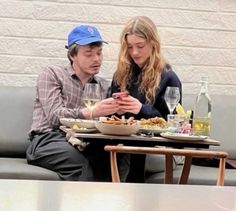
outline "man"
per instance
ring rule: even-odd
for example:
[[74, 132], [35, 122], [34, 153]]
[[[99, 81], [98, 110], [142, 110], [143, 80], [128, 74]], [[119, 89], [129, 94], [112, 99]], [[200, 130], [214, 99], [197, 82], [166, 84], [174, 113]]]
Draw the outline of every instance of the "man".
[[[109, 180], [110, 175], [108, 154], [103, 149], [104, 146], [100, 143], [92, 143], [87, 146], [84, 151], [80, 151], [69, 143], [66, 139], [65, 134], [59, 129], [60, 123], [60, 117], [89, 119], [116, 113], [118, 110], [118, 106], [113, 98], [109, 98], [99, 101], [92, 111], [84, 106], [82, 99], [83, 88], [86, 83], [98, 83], [102, 88], [106, 80], [96, 76], [99, 72], [100, 67], [103, 59], [102, 49], [104, 41], [99, 32], [94, 26], [84, 25], [75, 27], [68, 35], [67, 55], [71, 64], [66, 67], [53, 66], [47, 67], [40, 73], [37, 82], [37, 90], [33, 114], [33, 121], [30, 132], [31, 143], [27, 151], [27, 157], [28, 163], [46, 168], [57, 172], [60, 178], [64, 180], [76, 180], [89, 181], [87, 180], [105, 181]], [[105, 97], [105, 93], [100, 93]], [[103, 88], [102, 92], [106, 92]]]

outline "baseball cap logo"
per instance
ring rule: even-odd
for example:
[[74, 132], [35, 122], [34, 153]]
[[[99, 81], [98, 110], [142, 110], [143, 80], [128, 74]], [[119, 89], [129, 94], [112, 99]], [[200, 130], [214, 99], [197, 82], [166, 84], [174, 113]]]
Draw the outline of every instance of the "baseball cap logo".
[[90, 34], [94, 34], [94, 29], [92, 27], [88, 27], [88, 31]]

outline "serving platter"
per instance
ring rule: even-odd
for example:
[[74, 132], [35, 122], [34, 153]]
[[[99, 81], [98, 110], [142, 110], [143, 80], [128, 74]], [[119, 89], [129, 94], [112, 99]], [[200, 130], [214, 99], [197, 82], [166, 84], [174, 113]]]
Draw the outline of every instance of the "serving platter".
[[151, 133], [154, 134], [159, 135], [160, 133], [170, 131], [170, 128], [160, 128], [154, 127], [156, 128], [152, 127], [154, 128], [145, 128], [141, 127], [139, 130], [140, 133], [151, 134]]
[[207, 139], [209, 137], [207, 136], [198, 136], [190, 134], [175, 133], [169, 132], [163, 132], [159, 134], [162, 135], [160, 136], [167, 138], [176, 140], [180, 140], [195, 141], [201, 141], [199, 140], [203, 141]]

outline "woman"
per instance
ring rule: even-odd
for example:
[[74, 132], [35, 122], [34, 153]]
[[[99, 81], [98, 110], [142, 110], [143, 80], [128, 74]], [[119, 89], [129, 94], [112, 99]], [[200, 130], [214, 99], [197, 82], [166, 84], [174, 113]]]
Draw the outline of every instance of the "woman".
[[[157, 116], [162, 117], [166, 119], [169, 111], [164, 99], [164, 94], [167, 86], [179, 87], [181, 96], [182, 96], [182, 89], [180, 80], [170, 66], [165, 60], [161, 51], [160, 41], [155, 24], [147, 17], [141, 15], [130, 20], [125, 26], [121, 35], [120, 42], [121, 44], [118, 61], [118, 65], [112, 81], [111, 93], [123, 91], [127, 91], [129, 95], [120, 99], [117, 99], [120, 108], [118, 114], [126, 117], [133, 116], [137, 119], [146, 118], [151, 118]], [[145, 156], [131, 156], [131, 167], [130, 174], [134, 173], [134, 177], [130, 181], [144, 182], [144, 172]], [[140, 178], [137, 178], [138, 171], [140, 171]]]

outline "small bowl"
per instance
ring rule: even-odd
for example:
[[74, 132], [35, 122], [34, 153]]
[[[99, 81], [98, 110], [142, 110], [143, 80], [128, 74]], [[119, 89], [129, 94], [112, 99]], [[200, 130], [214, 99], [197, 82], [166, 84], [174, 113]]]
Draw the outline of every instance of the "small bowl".
[[76, 119], [76, 121], [75, 122], [78, 127], [90, 129], [95, 128], [95, 121], [94, 120], [80, 119]]
[[112, 135], [129, 135], [137, 133], [140, 128], [140, 126], [137, 122], [137, 124], [127, 125], [119, 125], [109, 124], [101, 122], [97, 121], [99, 122], [95, 122], [95, 125], [98, 130], [103, 134]]
[[80, 119], [66, 118], [60, 118], [60, 120], [61, 124], [67, 127], [72, 128], [75, 123], [77, 126], [81, 128], [85, 128], [90, 129], [95, 128], [95, 121], [93, 120]]
[[70, 118], [60, 118], [60, 123], [65, 126], [70, 128], [76, 123], [76, 119]]

